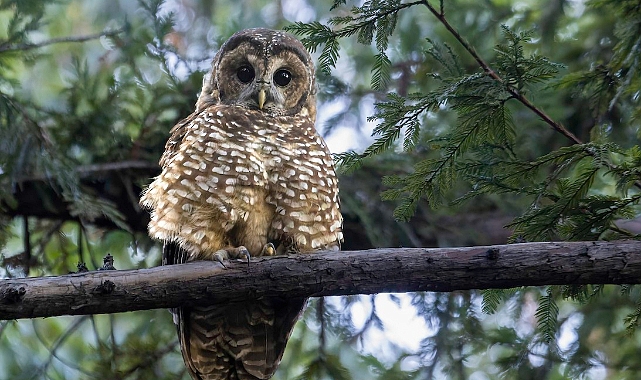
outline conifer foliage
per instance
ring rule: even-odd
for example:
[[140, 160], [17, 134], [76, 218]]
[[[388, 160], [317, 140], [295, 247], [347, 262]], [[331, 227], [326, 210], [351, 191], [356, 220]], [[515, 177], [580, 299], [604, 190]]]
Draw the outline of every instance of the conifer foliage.
[[[339, 52], [338, 39], [356, 35], [359, 43], [370, 44], [374, 39], [378, 54], [372, 69], [372, 88], [381, 89], [390, 81], [389, 61], [385, 53], [399, 13], [410, 7], [426, 6], [478, 63], [477, 70], [464, 70], [459, 58], [447, 44], [426, 40], [424, 54], [433, 66], [432, 78], [441, 85], [431, 92], [416, 92], [404, 96], [391, 92], [386, 100], [376, 104], [376, 112], [369, 120], [376, 122], [375, 141], [360, 154], [351, 151], [337, 155], [337, 159], [346, 172], [355, 169], [366, 159], [393, 148], [410, 152], [420, 145], [435, 152], [434, 157], [416, 163], [413, 173], [403, 176], [389, 176], [383, 182], [392, 188], [383, 193], [383, 200], [402, 200], [394, 215], [400, 220], [410, 219], [420, 198], [426, 198], [434, 207], [446, 202], [454, 183], [459, 180], [468, 182], [470, 190], [454, 202], [460, 202], [485, 193], [511, 193], [529, 197], [533, 201], [527, 212], [512, 223], [516, 238], [531, 241], [559, 238], [574, 240], [625, 237], [630, 236], [613, 225], [615, 219], [631, 216], [639, 198], [627, 192], [640, 179], [621, 167], [631, 168], [637, 147], [626, 150], [601, 135], [584, 142], [528, 99], [528, 93], [581, 84], [580, 89], [593, 88], [596, 77], [593, 72], [573, 73], [564, 77], [558, 75], [563, 66], [537, 54], [525, 53], [524, 48], [532, 39], [534, 31], [516, 31], [502, 25], [503, 41], [494, 47], [494, 60], [486, 62], [447, 21], [443, 2], [438, 9], [429, 2], [369, 1], [351, 11], [355, 15], [330, 18], [328, 24], [338, 28], [334, 30], [317, 22], [308, 24], [298, 23], [286, 29], [307, 36], [302, 40], [312, 51], [324, 44], [320, 62], [321, 70], [327, 72], [335, 65]], [[516, 127], [512, 112], [523, 112], [522, 108], [542, 118], [538, 128], [552, 128], [567, 138], [566, 145], [538, 157], [520, 156], [516, 137], [529, 132]], [[616, 47], [611, 67], [595, 68], [604, 75], [624, 69], [627, 74], [620, 87], [610, 93], [607, 109], [598, 109], [603, 102], [592, 104], [596, 116], [615, 106], [623, 93], [633, 94], [636, 66], [631, 57], [634, 42], [622, 40]], [[450, 110], [456, 114], [457, 122], [445, 131], [427, 133], [420, 130], [434, 128], [425, 119], [429, 113]], [[596, 176], [614, 177], [621, 192], [616, 195], [593, 194], [590, 190]], [[626, 24], [639, 14], [633, 12], [625, 14], [621, 24]], [[592, 89], [602, 94], [590, 94], [590, 98], [603, 97], [604, 87]], [[638, 110], [626, 109], [632, 122]], [[634, 39], [630, 33], [619, 31], [622, 38]], [[633, 67], [623, 67], [624, 55]], [[343, 2], [335, 2], [335, 8]]]
[[[237, 1], [191, 2], [144, 0], [137, 2], [29, 0], [0, 0], [0, 215], [3, 276], [63, 274], [75, 269], [79, 260], [96, 269], [105, 253], [113, 253], [117, 269], [158, 265], [161, 253], [145, 235], [145, 214], [137, 207], [138, 195], [154, 174], [170, 128], [192, 110], [204, 73], [219, 45], [232, 33], [248, 25], [283, 28], [300, 36], [306, 47], [318, 56], [319, 110], [334, 102], [345, 107], [319, 126], [330, 133], [346, 124], [361, 134], [367, 121], [374, 126], [369, 145], [335, 155], [342, 171], [341, 198], [347, 232], [363, 239], [346, 241], [347, 247], [453, 244], [479, 244], [480, 225], [486, 215], [504, 216], [513, 241], [638, 239], [641, 229], [636, 227], [641, 197], [641, 104], [641, 4], [640, 0], [542, 1], [409, 1], [393, 0], [301, 2], [314, 21], [298, 22], [285, 1], [238, 5]], [[314, 299], [290, 342], [276, 379], [425, 378], [497, 378], [581, 378], [607, 368], [615, 379], [637, 374], [641, 310], [641, 291], [635, 286], [594, 285], [440, 293]], [[18, 378], [186, 378], [169, 313], [159, 310], [129, 314], [0, 323], [0, 353], [6, 375]], [[415, 349], [374, 339], [388, 328], [379, 314], [382, 301], [416, 312], [428, 331]], [[356, 67], [357, 74], [348, 82], [339, 70]], [[169, 11], [187, 8], [186, 15]]]
[[[601, 12], [613, 12], [618, 16], [614, 34], [618, 39], [608, 59], [583, 70], [569, 72], [562, 62], [553, 62], [529, 48], [534, 38], [540, 38], [534, 30], [522, 30], [502, 24], [500, 41], [490, 54], [480, 54], [448, 19], [449, 2], [424, 1], [408, 2], [373, 0], [352, 8], [350, 15], [330, 18], [326, 23], [296, 23], [287, 29], [304, 36], [303, 43], [313, 51], [322, 46], [320, 69], [329, 73], [340, 57], [339, 40], [355, 35], [361, 44], [374, 44], [377, 52], [371, 69], [372, 89], [386, 89], [390, 81], [389, 38], [394, 34], [399, 14], [426, 7], [432, 17], [431, 22], [444, 26], [457, 46], [428, 39], [423, 40], [423, 57], [430, 69], [429, 80], [436, 84], [432, 90], [416, 87], [416, 91], [404, 95], [390, 91], [386, 99], [376, 103], [376, 112], [368, 119], [377, 124], [373, 131], [374, 141], [362, 152], [351, 151], [335, 155], [340, 167], [347, 172], [357, 169], [378, 155], [391, 151], [420, 157], [407, 174], [386, 176], [382, 182], [388, 187], [382, 194], [382, 200], [399, 201], [393, 215], [400, 221], [408, 221], [414, 216], [420, 200], [427, 200], [432, 207], [456, 205], [491, 194], [522, 199], [528, 205], [507, 225], [513, 230], [511, 242], [558, 240], [585, 240], [638, 238], [637, 232], [620, 227], [620, 221], [638, 216], [641, 184], [639, 165], [640, 149], [637, 144], [619, 140], [612, 131], [613, 124], [639, 131], [641, 73], [639, 58], [641, 54], [641, 4], [637, 1], [594, 1], [588, 4]], [[552, 343], [558, 333], [559, 299], [570, 298], [583, 302], [601, 293], [598, 287], [548, 288], [540, 297], [537, 311], [538, 335], [542, 342]], [[558, 90], [567, 91], [589, 109], [592, 119], [591, 132], [578, 137], [573, 126], [566, 126], [546, 113], [545, 108], [530, 100]], [[522, 146], [531, 143], [532, 128], [550, 129], [560, 136], [553, 146], [536, 154]], [[487, 289], [484, 293], [483, 311], [495, 312], [503, 300], [514, 299], [518, 293]], [[446, 128], [433, 122], [437, 113], [455, 115], [455, 121]], [[631, 332], [640, 321], [638, 304], [625, 320]], [[524, 117], [537, 119], [535, 123], [519, 123]], [[345, 3], [334, 1], [334, 9]]]

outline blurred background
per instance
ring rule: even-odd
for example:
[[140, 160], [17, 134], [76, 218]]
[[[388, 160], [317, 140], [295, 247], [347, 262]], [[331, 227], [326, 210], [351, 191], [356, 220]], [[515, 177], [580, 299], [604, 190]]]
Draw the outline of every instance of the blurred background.
[[[192, 112], [204, 74], [220, 45], [235, 31], [253, 26], [280, 29], [295, 22], [327, 22], [328, 18], [350, 14], [352, 2], [332, 10], [330, 1], [168, 0], [164, 1], [0, 0], [0, 241], [2, 248], [1, 277], [59, 275], [75, 271], [79, 261], [96, 270], [109, 252], [120, 270], [160, 265], [160, 245], [146, 237], [147, 214], [138, 207], [139, 193], [159, 171], [157, 163], [172, 125]], [[602, 296], [584, 304], [558, 299], [558, 321], [551, 343], [541, 338], [535, 312], [546, 289], [526, 288], [506, 291], [507, 298], [493, 314], [484, 313], [481, 292], [390, 294], [312, 299], [289, 344], [276, 379], [641, 379], [640, 334], [625, 330], [624, 319], [635, 307], [636, 290], [602, 287]], [[187, 379], [170, 315], [165, 309], [126, 313], [0, 322], [0, 379]], [[435, 208], [421, 201], [409, 222], [397, 222], [392, 215], [397, 202], [381, 202], [382, 176], [412, 172], [413, 164], [435, 152], [420, 147], [410, 152], [393, 149], [366, 162], [360, 169], [340, 176], [341, 205], [345, 220], [345, 251], [378, 247], [438, 247], [505, 244], [513, 231], [503, 227], [530, 205], [530, 200], [508, 195], [486, 195], [458, 205]], [[427, 39], [448, 43], [471, 73], [479, 70], [476, 63], [423, 6], [401, 12], [388, 48], [391, 79], [386, 89], [373, 90], [371, 84], [376, 48], [351, 37], [340, 41], [340, 58], [331, 74], [319, 72], [318, 129], [334, 153], [367, 148], [376, 122], [367, 119], [389, 91], [404, 95], [437, 88], [426, 55]], [[615, 26], [618, 15], [581, 0], [458, 0], [445, 3], [448, 20], [483, 58], [493, 59], [503, 24], [517, 30], [535, 30], [529, 49], [563, 65], [561, 74], [590, 69], [608, 61], [617, 40]], [[594, 126], [593, 113], [569, 89], [547, 89], [528, 94], [532, 101], [582, 139], [589, 140]], [[522, 106], [511, 109], [520, 133], [517, 138], [520, 152], [534, 158], [567, 142]], [[637, 130], [614, 115], [606, 129], [612, 139], [626, 148], [637, 143]], [[423, 133], [436, 135], [455, 122], [455, 114], [445, 109], [426, 115], [423, 122], [431, 127]], [[464, 183], [453, 187], [452, 200], [468, 191]]]

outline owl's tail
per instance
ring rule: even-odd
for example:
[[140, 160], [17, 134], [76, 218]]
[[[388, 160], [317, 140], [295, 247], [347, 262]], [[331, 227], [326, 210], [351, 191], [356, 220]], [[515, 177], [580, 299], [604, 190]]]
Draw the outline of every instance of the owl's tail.
[[286, 299], [267, 298], [246, 303], [241, 303], [177, 309], [176, 319], [183, 358], [192, 377], [198, 380], [228, 380], [232, 379], [245, 380], [268, 379], [272, 377], [280, 362], [288, 339], [306, 303], [307, 299]]

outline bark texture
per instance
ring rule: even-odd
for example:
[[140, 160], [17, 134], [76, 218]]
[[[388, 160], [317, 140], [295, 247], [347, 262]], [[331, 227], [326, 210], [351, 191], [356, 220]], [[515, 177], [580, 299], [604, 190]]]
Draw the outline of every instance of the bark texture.
[[226, 269], [216, 262], [199, 262], [136, 270], [100, 271], [49, 277], [0, 280], [0, 320], [68, 315], [112, 313], [147, 309], [235, 302], [271, 296], [300, 297], [421, 291], [448, 291], [542, 285], [581, 284], [641, 284], [641, 241], [617, 241], [613, 242], [552, 242], [454, 248], [386, 248], [358, 251], [329, 252], [253, 259], [251, 264], [236, 262], [228, 264]]

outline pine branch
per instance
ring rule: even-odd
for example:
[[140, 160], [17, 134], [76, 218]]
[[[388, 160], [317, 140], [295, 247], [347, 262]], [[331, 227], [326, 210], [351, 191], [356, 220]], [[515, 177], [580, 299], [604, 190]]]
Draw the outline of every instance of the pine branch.
[[244, 263], [230, 263], [227, 270], [214, 262], [199, 262], [137, 270], [99, 271], [53, 277], [10, 279], [0, 281], [0, 319], [10, 319], [121, 312], [146, 309], [234, 302], [263, 297], [302, 297], [420, 291], [450, 291], [472, 289], [512, 288], [522, 286], [600, 284], [641, 284], [641, 240], [611, 242], [551, 242], [455, 248], [423, 249], [385, 248], [363, 251], [328, 252], [254, 259], [249, 267]]
[[[105, 211], [113, 211], [113, 216], [120, 215], [125, 215], [125, 225], [121, 223], [122, 218], [111, 218], [107, 215], [103, 215], [92, 221], [94, 225], [108, 229], [119, 228], [134, 231], [146, 231], [148, 220], [148, 213], [141, 210], [138, 204], [138, 197], [141, 191], [140, 184], [159, 173], [159, 167], [157, 163], [140, 160], [128, 160], [113, 162], [78, 166], [69, 169], [68, 173], [78, 177], [81, 185], [93, 198], [86, 201], [94, 202], [94, 206], [108, 206]], [[0, 207], [4, 215], [11, 217], [21, 216], [62, 220], [79, 220], [79, 215], [72, 215], [74, 207], [60, 193], [59, 189], [56, 185], [56, 178], [46, 173], [37, 173], [16, 178], [16, 189], [13, 194], [16, 202], [10, 202], [5, 199], [0, 199]]]
[[84, 42], [101, 38], [106, 37], [114, 36], [124, 32], [124, 28], [83, 36], [74, 36], [54, 38], [38, 43], [26, 43], [15, 45], [0, 45], [0, 53], [15, 51], [23, 51], [35, 49], [53, 44], [64, 43], [73, 43]]
[[[318, 63], [320, 70], [329, 75], [338, 58], [338, 39], [357, 35], [357, 39], [360, 43], [370, 44], [376, 32], [376, 47], [382, 55], [387, 47], [388, 39], [396, 25], [397, 14], [402, 10], [423, 3], [419, 1], [401, 4], [400, 1], [394, 1], [389, 4], [375, 4], [368, 2], [361, 7], [353, 8], [354, 16], [333, 17], [327, 22], [337, 28], [331, 28], [316, 21], [309, 23], [297, 22], [284, 28], [286, 31], [305, 36], [301, 41], [313, 54], [319, 46], [324, 44]], [[385, 75], [385, 71], [379, 71], [378, 75]], [[339, 5], [335, 2], [334, 7]], [[384, 77], [384, 81], [389, 80]]]
[[[158, 164], [142, 160], [126, 160], [124, 161], [120, 161], [86, 165], [81, 165], [74, 168], [74, 171], [82, 178], [91, 178], [103, 174], [108, 174], [112, 172], [117, 173], [123, 172], [124, 173], [128, 172], [141, 171], [139, 172], [154, 174], [160, 170]], [[36, 174], [25, 177], [17, 178], [17, 182], [35, 181], [51, 179], [49, 178], [51, 177], [44, 174]]]
[[539, 300], [539, 305], [535, 314], [537, 320], [538, 327], [542, 334], [543, 342], [549, 343], [554, 340], [558, 322], [557, 323], [559, 309], [556, 303], [552, 288], [549, 288], [545, 295], [541, 296]]
[[427, 0], [423, 0], [421, 3], [426, 6], [429, 10], [474, 59], [484, 71], [489, 76], [495, 80], [505, 85], [506, 90], [518, 101], [531, 110], [553, 129], [563, 135], [575, 144], [580, 144], [583, 142], [560, 123], [554, 120], [542, 110], [537, 107], [533, 104], [522, 94], [515, 88], [506, 84], [504, 80], [484, 61], [476, 51], [460, 34], [448, 21], [445, 15], [443, 8], [438, 12]]

